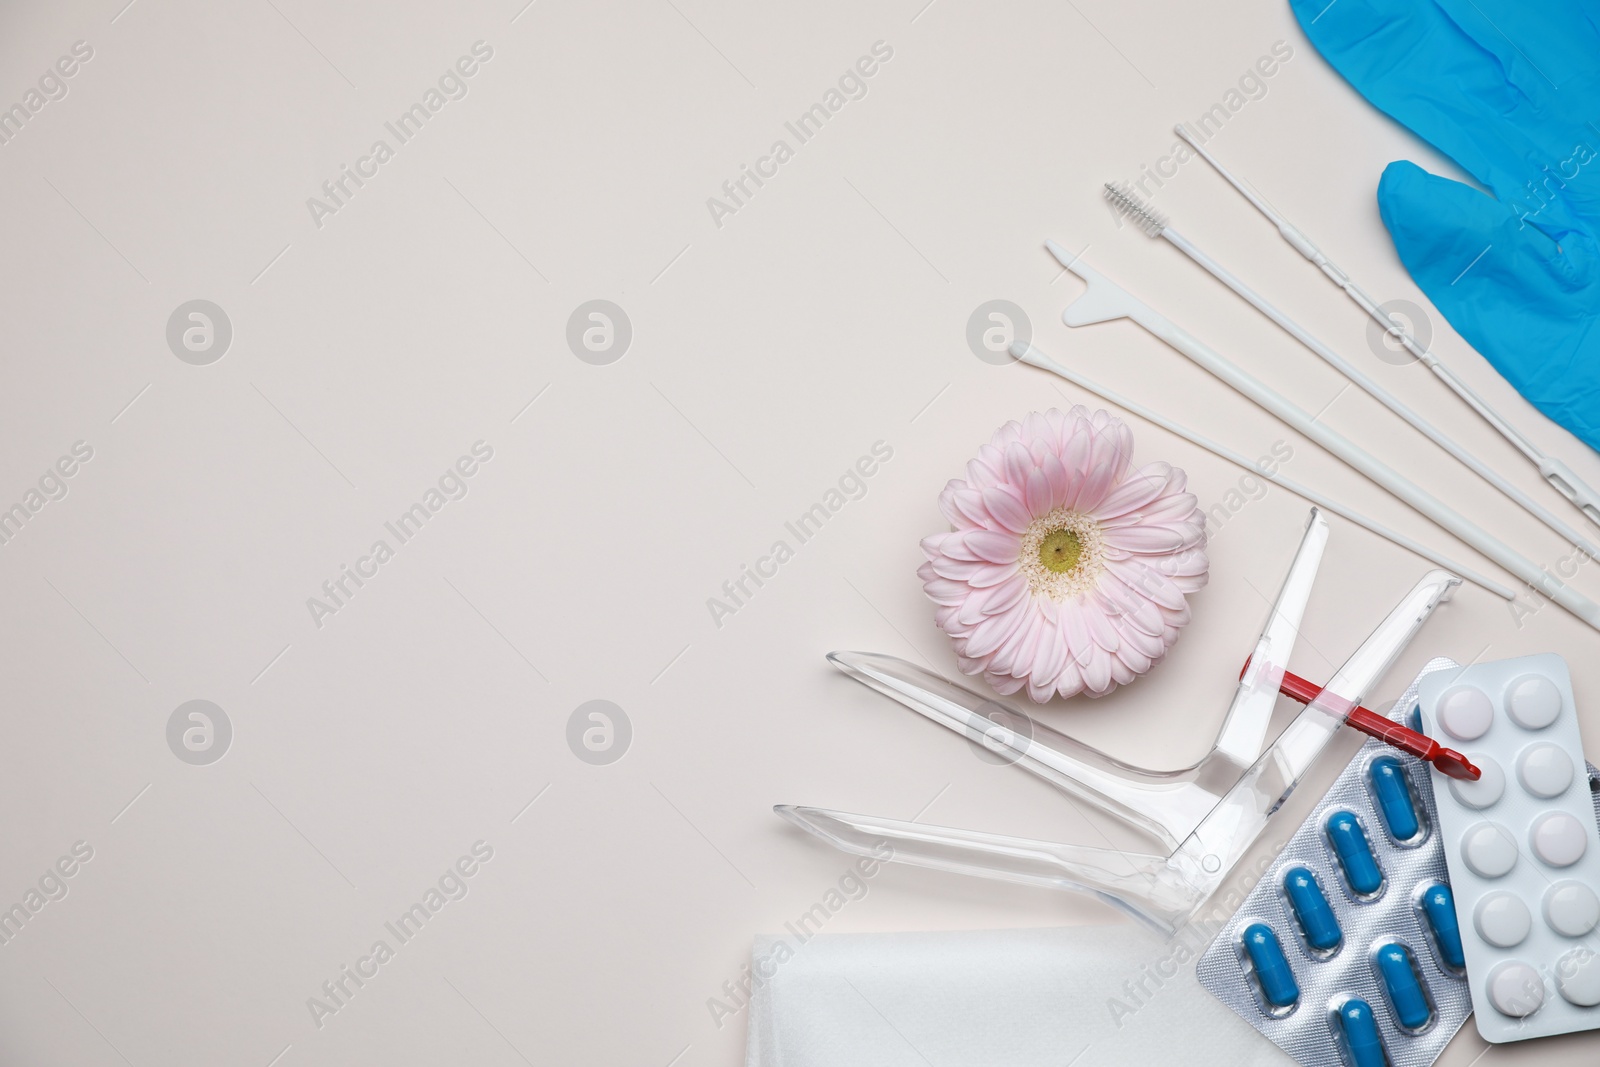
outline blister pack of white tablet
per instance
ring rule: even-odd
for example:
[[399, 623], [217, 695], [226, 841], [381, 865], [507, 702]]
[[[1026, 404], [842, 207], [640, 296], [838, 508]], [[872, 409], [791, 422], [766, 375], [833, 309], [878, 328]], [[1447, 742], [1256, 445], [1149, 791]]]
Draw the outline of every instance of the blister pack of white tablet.
[[1423, 732], [1460, 749], [1483, 773], [1477, 782], [1456, 781], [1436, 772], [1429, 775], [1459, 918], [1463, 950], [1478, 1033], [1489, 1043], [1509, 1042], [1600, 1027], [1600, 839], [1567, 665], [1559, 655], [1543, 654], [1436, 671], [1422, 677], [1418, 689]]

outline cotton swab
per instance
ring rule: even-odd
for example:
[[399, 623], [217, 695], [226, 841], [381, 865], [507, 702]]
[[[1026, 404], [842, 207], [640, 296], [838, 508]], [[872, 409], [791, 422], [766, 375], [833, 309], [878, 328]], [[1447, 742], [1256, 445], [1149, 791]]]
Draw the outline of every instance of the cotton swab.
[[1168, 224], [1166, 218], [1139, 199], [1129, 188], [1105, 184], [1105, 198], [1148, 236], [1165, 239], [1380, 403], [1423, 434], [1588, 556], [1600, 556], [1600, 550], [1565, 522], [1498, 474], [1379, 384], [1358, 369], [1253, 290]]
[[1359, 287], [1308, 238], [1216, 159], [1179, 122], [1174, 131], [1223, 178], [1277, 228], [1284, 240], [1321, 271], [1475, 412], [1537, 467], [1544, 479], [1595, 524], [1600, 526], [1600, 494], [1580, 479], [1564, 462], [1545, 453], [1489, 406], [1479, 395], [1417, 340], [1401, 323], [1383, 310], [1371, 296]]
[[1087, 291], [1061, 314], [1064, 322], [1072, 328], [1126, 317], [1379, 485], [1597, 630], [1600, 629], [1600, 606], [1562, 582], [1351, 441], [1325, 425], [1142, 302], [1053, 241], [1046, 240], [1046, 247], [1062, 265], [1088, 283]]
[[1194, 431], [1188, 429], [1142, 405], [1088, 379], [1057, 362], [1029, 343], [1018, 340], [1011, 345], [1010, 353], [1020, 361], [1055, 374], [1091, 393], [1178, 436], [1371, 532], [1507, 600], [1514, 600], [1516, 593], [1508, 587], [1459, 564], [1406, 536], [1360, 514], [1310, 488], [1277, 473], [1263, 470], [1243, 455]]

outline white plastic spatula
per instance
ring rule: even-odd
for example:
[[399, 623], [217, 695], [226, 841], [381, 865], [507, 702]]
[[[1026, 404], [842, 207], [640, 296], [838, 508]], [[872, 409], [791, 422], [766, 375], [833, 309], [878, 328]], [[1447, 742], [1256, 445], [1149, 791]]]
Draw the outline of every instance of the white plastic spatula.
[[1600, 606], [1578, 592], [1421, 487], [1293, 403], [1118, 285], [1052, 240], [1045, 246], [1061, 265], [1087, 283], [1087, 290], [1063, 311], [1062, 319], [1070, 328], [1124, 319], [1129, 319], [1399, 499], [1593, 627], [1600, 629]]

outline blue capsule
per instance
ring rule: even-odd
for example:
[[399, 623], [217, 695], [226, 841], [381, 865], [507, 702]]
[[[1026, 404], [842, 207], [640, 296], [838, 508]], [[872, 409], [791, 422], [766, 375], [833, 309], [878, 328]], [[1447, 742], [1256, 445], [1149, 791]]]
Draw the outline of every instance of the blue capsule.
[[1338, 1010], [1339, 1021], [1352, 1067], [1386, 1067], [1388, 1062], [1381, 1037], [1375, 1019], [1372, 1007], [1364, 999], [1352, 997], [1342, 1003]]
[[1299, 1000], [1299, 987], [1277, 936], [1265, 923], [1257, 922], [1249, 925], [1241, 932], [1243, 947], [1250, 961], [1263, 997], [1272, 1008], [1287, 1008], [1292, 1006]]
[[1443, 963], [1457, 970], [1464, 968], [1464, 957], [1458, 919], [1450, 887], [1442, 883], [1435, 883], [1427, 888], [1421, 897], [1420, 904]]
[[1305, 866], [1294, 866], [1285, 871], [1283, 882], [1284, 891], [1307, 944], [1316, 952], [1327, 952], [1336, 948], [1342, 941], [1342, 932], [1330, 904], [1314, 874]]
[[1378, 947], [1373, 958], [1400, 1026], [1407, 1030], [1415, 1031], [1426, 1025], [1432, 1015], [1432, 1009], [1418, 974], [1412, 954], [1406, 947], [1396, 942], [1388, 942]]
[[1415, 732], [1426, 735], [1423, 725], [1420, 708], [1420, 703], [1415, 703], [1407, 713], [1405, 717], [1405, 725]]
[[1368, 769], [1369, 780], [1380, 812], [1391, 835], [1396, 841], [1405, 842], [1415, 838], [1420, 829], [1420, 821], [1404, 769], [1397, 758], [1384, 756], [1373, 760]]
[[1370, 897], [1382, 887], [1383, 877], [1369, 841], [1356, 816], [1347, 810], [1336, 810], [1327, 818], [1326, 830], [1349, 887], [1358, 897]]

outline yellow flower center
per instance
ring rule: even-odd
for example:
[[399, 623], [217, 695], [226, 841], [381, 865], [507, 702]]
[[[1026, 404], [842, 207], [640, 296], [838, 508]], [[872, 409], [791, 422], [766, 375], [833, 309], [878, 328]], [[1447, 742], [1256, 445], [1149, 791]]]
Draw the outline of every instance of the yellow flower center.
[[1028, 583], [1031, 594], [1047, 597], [1058, 602], [1076, 598], [1094, 589], [1104, 569], [1105, 549], [1101, 526], [1090, 516], [1062, 507], [1035, 519], [1023, 534], [1019, 559], [1019, 570]]
[[1046, 569], [1057, 574], [1069, 572], [1078, 565], [1083, 549], [1081, 540], [1073, 530], [1063, 528], [1048, 532], [1041, 543], [1038, 552], [1038, 558]]

